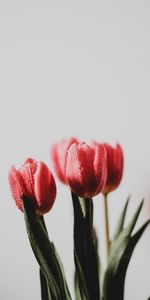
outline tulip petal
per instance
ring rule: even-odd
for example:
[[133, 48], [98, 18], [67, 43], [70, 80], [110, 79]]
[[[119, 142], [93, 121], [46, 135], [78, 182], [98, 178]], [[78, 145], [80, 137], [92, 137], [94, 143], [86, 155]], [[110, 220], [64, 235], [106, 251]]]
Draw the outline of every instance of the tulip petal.
[[107, 193], [112, 191], [118, 187], [122, 178], [123, 172], [123, 162], [124, 164], [123, 152], [121, 147], [118, 143], [115, 148], [111, 146], [108, 144], [104, 144], [107, 154], [107, 177], [106, 184], [103, 190], [103, 193]]
[[97, 189], [97, 194], [100, 193], [100, 192], [105, 184], [106, 180], [107, 172], [106, 162], [107, 156], [106, 151], [103, 145], [99, 144], [95, 144], [95, 151], [94, 164], [95, 176], [97, 179], [98, 186]]
[[23, 166], [27, 164], [28, 163], [32, 164], [36, 166], [37, 165], [37, 161], [32, 158], [27, 158], [29, 159], [25, 159], [27, 160], [25, 161]]
[[28, 158], [20, 169], [21, 170], [19, 170], [22, 175], [22, 176], [24, 179], [24, 181], [26, 185], [27, 191], [28, 189], [28, 194], [26, 194], [32, 198], [34, 198], [34, 175], [36, 171], [38, 163], [34, 160], [30, 158]]
[[65, 140], [65, 139], [60, 142], [53, 145], [51, 153], [54, 166], [55, 171], [59, 179], [62, 183], [67, 184], [66, 175], [66, 165], [68, 150], [71, 144], [75, 143], [79, 143], [78, 142], [76, 138], [72, 138]]
[[80, 196], [82, 196], [85, 188], [86, 183], [85, 182], [86, 175], [85, 172], [85, 168], [82, 166], [80, 157], [83, 156], [84, 159], [84, 155], [80, 154], [80, 152], [78, 147], [76, 144], [72, 144], [69, 149], [68, 152], [66, 167], [66, 176], [68, 183], [70, 186], [73, 192], [74, 192]]
[[54, 167], [56, 174], [61, 182], [66, 183], [64, 174], [63, 169], [64, 171], [64, 158], [62, 154], [62, 151], [59, 150], [61, 150], [60, 148], [62, 147], [58, 147], [57, 143], [56, 145], [55, 143], [52, 148], [52, 149], [51, 153], [54, 166]]
[[52, 208], [56, 195], [56, 186], [54, 178], [47, 166], [42, 162], [39, 162], [36, 172], [34, 176], [34, 185], [35, 197], [37, 202], [37, 206], [36, 211], [38, 215], [41, 215], [47, 212]]
[[88, 145], [83, 143], [80, 147], [79, 145], [79, 157], [81, 164], [83, 172], [83, 177], [85, 180], [84, 189], [86, 190], [86, 194], [89, 196], [94, 193], [97, 183], [97, 181], [95, 177], [94, 167], [93, 167], [95, 151], [94, 148], [93, 148]]
[[66, 177], [71, 188], [74, 193], [81, 197], [88, 198], [97, 195], [101, 190], [105, 182], [106, 176], [106, 152], [103, 146], [94, 143], [92, 147], [84, 143], [80, 144], [74, 144], [69, 148], [66, 167]]
[[120, 145], [118, 144], [117, 143], [115, 154], [114, 160], [114, 164], [117, 166], [117, 170], [120, 174], [119, 173], [120, 177], [119, 175], [119, 180], [121, 180], [123, 168], [123, 151]]
[[22, 202], [21, 198], [23, 194], [27, 195], [28, 194], [27, 190], [26, 185], [22, 176], [20, 172], [16, 170], [14, 166], [13, 166], [9, 172], [9, 173], [8, 177], [11, 190], [12, 194], [13, 197], [15, 201], [18, 208], [22, 210]]

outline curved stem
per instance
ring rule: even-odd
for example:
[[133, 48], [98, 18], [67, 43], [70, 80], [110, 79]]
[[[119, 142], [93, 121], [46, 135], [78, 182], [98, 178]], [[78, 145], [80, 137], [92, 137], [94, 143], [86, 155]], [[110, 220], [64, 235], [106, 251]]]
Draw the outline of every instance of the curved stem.
[[105, 230], [105, 234], [106, 250], [106, 255], [108, 261], [109, 250], [110, 246], [109, 229], [109, 221], [108, 206], [108, 201], [107, 194], [105, 194], [104, 197], [104, 214]]

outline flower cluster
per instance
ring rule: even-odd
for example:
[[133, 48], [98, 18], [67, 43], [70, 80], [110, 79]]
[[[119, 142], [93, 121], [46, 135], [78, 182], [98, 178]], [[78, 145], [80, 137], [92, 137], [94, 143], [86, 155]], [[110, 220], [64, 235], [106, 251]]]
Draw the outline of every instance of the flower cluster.
[[[62, 183], [68, 186], [71, 191], [74, 216], [74, 228], [73, 232], [74, 242], [74, 264], [75, 268], [74, 273], [75, 300], [123, 300], [126, 272], [135, 247], [150, 222], [149, 219], [142, 225], [138, 231], [132, 234], [142, 207], [143, 203], [142, 201], [130, 222], [125, 228], [125, 220], [129, 199], [127, 201], [119, 218], [113, 237], [110, 239], [109, 228], [108, 194], [117, 188], [121, 181], [123, 173], [124, 159], [123, 151], [119, 143], [114, 147], [106, 143], [102, 144], [94, 141], [90, 145], [75, 138], [71, 138], [54, 144], [51, 150], [51, 155], [55, 172]], [[56, 185], [54, 177], [48, 167], [42, 162], [38, 162], [33, 159], [28, 158], [18, 171], [13, 165], [9, 173], [9, 181], [12, 194], [18, 208], [23, 212], [29, 240], [40, 269], [41, 295], [41, 300], [72, 300], [67, 283], [62, 263], [54, 245], [50, 240], [44, 220], [44, 214], [51, 210], [56, 198]], [[104, 221], [106, 248], [106, 254], [107, 262], [105, 271], [98, 267], [101, 262], [98, 244], [100, 234], [96, 230], [94, 226], [94, 204], [92, 198], [101, 193], [103, 194], [104, 212]]]
[[[106, 194], [115, 189], [119, 184], [121, 180], [123, 171], [123, 152], [121, 146], [117, 144], [115, 148], [107, 144], [101, 144], [94, 141], [90, 146], [84, 142], [81, 142], [75, 138], [70, 138], [70, 139], [62, 141], [53, 145], [51, 153], [54, 167], [56, 173], [61, 182], [70, 186], [70, 189], [78, 196], [85, 198], [89, 198], [97, 195], [101, 192]], [[12, 193], [18, 207], [22, 210], [22, 195], [29, 196], [37, 215], [42, 215], [49, 211], [52, 207], [56, 196], [56, 186], [54, 178], [51, 172], [43, 162], [37, 162], [33, 159], [29, 158], [25, 162], [22, 167], [18, 170], [13, 166], [9, 173], [9, 181]]]

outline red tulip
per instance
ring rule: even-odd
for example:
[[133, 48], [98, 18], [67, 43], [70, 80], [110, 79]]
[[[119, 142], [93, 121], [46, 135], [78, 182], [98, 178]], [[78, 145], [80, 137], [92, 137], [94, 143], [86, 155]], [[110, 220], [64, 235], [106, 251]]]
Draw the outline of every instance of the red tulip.
[[100, 193], [105, 183], [106, 179], [106, 151], [103, 145], [96, 143], [90, 146], [85, 143], [81, 143], [79, 144], [72, 144], [69, 149], [68, 152], [66, 168], [66, 175], [67, 181], [70, 186], [71, 190], [77, 195], [85, 198], [89, 198], [94, 196]]
[[124, 163], [123, 152], [121, 147], [118, 143], [115, 148], [107, 144], [104, 144], [107, 154], [107, 178], [106, 183], [102, 191], [105, 194], [107, 194], [117, 188], [122, 178], [123, 170], [123, 165]]
[[71, 144], [75, 143], [79, 143], [78, 142], [76, 138], [70, 138], [65, 140], [65, 139], [60, 142], [53, 145], [51, 153], [52, 155], [52, 159], [55, 171], [59, 179], [62, 183], [67, 184], [66, 175], [66, 163], [68, 150], [71, 145]]
[[21, 198], [23, 194], [28, 197], [32, 203], [34, 208], [37, 215], [42, 215], [48, 212], [52, 207], [55, 200], [56, 194], [56, 186], [54, 178], [47, 166], [42, 162], [37, 162], [30, 158], [25, 161], [22, 167], [18, 170], [15, 169], [15, 167], [12, 167], [9, 173], [9, 181], [12, 194], [18, 208], [23, 211], [22, 204], [22, 200]]

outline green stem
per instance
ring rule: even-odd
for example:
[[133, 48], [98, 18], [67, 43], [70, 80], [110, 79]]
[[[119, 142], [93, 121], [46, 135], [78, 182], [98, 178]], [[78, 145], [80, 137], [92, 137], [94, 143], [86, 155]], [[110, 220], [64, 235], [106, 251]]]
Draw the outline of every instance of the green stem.
[[48, 234], [45, 222], [43, 215], [42, 217], [41, 215], [40, 219], [44, 229], [45, 229], [45, 231], [48, 237]]
[[[41, 269], [39, 270], [40, 274], [40, 278], [41, 290], [41, 299], [44, 300], [50, 300], [51, 298], [49, 287], [48, 281], [47, 280], [44, 275]], [[41, 223], [44, 228], [47, 235], [48, 237], [47, 229], [45, 223], [44, 218], [42, 215], [40, 218]]]
[[108, 260], [110, 245], [109, 229], [109, 221], [108, 206], [108, 199], [107, 194], [104, 194], [104, 214], [105, 230], [105, 234], [106, 250], [106, 254], [107, 260]]
[[44, 275], [42, 271], [41, 270], [40, 268], [40, 275], [41, 291], [41, 300], [51, 300], [51, 297], [49, 288], [47, 280]]
[[87, 234], [87, 239], [92, 247], [93, 241], [93, 204], [92, 199], [85, 199], [86, 215], [86, 219], [85, 217], [86, 222]]
[[87, 260], [87, 284], [89, 289], [90, 299], [99, 300], [100, 296], [99, 278], [97, 260], [96, 251], [94, 241], [93, 219], [93, 203], [92, 199], [85, 199], [86, 214], [85, 218], [86, 230], [86, 239], [87, 255], [88, 253]]

